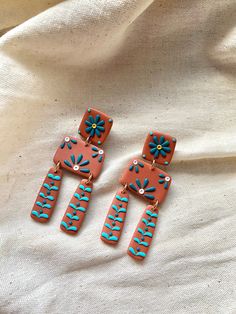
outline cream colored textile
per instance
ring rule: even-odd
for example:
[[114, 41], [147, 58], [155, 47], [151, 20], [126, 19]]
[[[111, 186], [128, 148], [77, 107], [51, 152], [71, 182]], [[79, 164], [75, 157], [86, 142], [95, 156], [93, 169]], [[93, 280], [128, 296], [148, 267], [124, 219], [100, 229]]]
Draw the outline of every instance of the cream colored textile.
[[[235, 262], [236, 208], [236, 78], [236, 4], [234, 0], [165, 0], [117, 0], [49, 1], [0, 1], [1, 29], [15, 27], [0, 38], [0, 57], [1, 205], [0, 225], [1, 239], [0, 314], [118, 313], [236, 313], [236, 269]], [[50, 166], [55, 149], [65, 135], [75, 135], [86, 106], [96, 107], [112, 116], [114, 120], [112, 132], [104, 147], [107, 153], [103, 172], [94, 185], [92, 201], [79, 236], [70, 237], [59, 231], [60, 220], [79, 181], [75, 176], [65, 174], [57, 207], [49, 224], [41, 225], [32, 221], [29, 215], [40, 185]], [[128, 161], [141, 153], [143, 142], [149, 130], [158, 130], [172, 134], [178, 139], [177, 150], [172, 163], [167, 170], [174, 180], [167, 199], [160, 211], [158, 227], [149, 254], [144, 263], [136, 262], [125, 254], [132, 234], [146, 204], [132, 196], [121, 241], [117, 247], [106, 246], [99, 238], [105, 216], [118, 185], [118, 178]]]

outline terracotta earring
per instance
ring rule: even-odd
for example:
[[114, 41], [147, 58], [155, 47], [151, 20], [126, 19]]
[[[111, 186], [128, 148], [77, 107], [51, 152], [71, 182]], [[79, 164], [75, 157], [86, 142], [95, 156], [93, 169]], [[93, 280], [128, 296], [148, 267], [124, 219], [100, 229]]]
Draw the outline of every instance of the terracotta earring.
[[130, 191], [143, 198], [150, 203], [145, 210], [131, 240], [128, 250], [128, 254], [135, 259], [141, 260], [145, 258], [151, 243], [155, 229], [158, 216], [158, 207], [164, 200], [171, 183], [171, 177], [164, 171], [156, 167], [156, 164], [168, 166], [175, 151], [176, 139], [169, 135], [158, 132], [150, 132], [147, 137], [143, 148], [142, 157], [144, 159], [136, 158], [132, 159], [120, 178], [120, 183], [124, 186], [116, 194], [109, 210], [102, 230], [101, 239], [105, 242], [113, 245], [117, 244], [120, 238], [126, 215]]
[[55, 166], [50, 168], [36, 199], [35, 203], [31, 212], [31, 217], [35, 220], [42, 223], [49, 221], [54, 209], [58, 196], [63, 174], [63, 169], [86, 178], [82, 179], [71, 200], [67, 208], [61, 223], [61, 230], [69, 234], [76, 234], [78, 231], [84, 219], [91, 196], [93, 185], [93, 180], [96, 179], [101, 172], [105, 157], [105, 153], [99, 146], [104, 143], [112, 127], [113, 121], [109, 116], [95, 109], [89, 108], [86, 111], [80, 125], [78, 133], [81, 135], [81, 139], [69, 136], [66, 136], [58, 148], [53, 159]]

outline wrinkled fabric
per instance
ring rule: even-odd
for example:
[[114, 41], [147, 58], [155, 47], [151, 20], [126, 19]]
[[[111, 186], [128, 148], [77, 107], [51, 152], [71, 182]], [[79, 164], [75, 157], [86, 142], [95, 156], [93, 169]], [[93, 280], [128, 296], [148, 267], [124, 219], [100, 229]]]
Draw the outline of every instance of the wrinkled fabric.
[[[141, 0], [23, 1], [12, 1], [0, 0], [0, 64], [1, 198], [0, 230], [1, 247], [0, 314], [83, 313], [236, 313], [236, 262], [235, 238], [236, 232], [236, 183], [236, 5], [234, 0], [214, 1]], [[106, 157], [103, 171], [95, 183], [90, 207], [78, 236], [72, 238], [60, 231], [60, 221], [79, 180], [75, 175], [65, 174], [57, 206], [50, 222], [44, 226], [31, 220], [30, 212], [43, 179], [51, 166], [54, 152], [66, 134], [74, 137], [86, 107], [98, 108], [113, 117], [114, 123], [111, 133], [104, 146]], [[158, 227], [148, 256], [143, 263], [136, 262], [126, 254], [129, 241], [147, 203], [132, 195], [121, 240], [117, 247], [111, 247], [100, 241], [100, 234], [107, 211], [118, 186], [118, 178], [129, 160], [140, 155], [146, 135], [151, 129], [174, 135], [178, 140], [173, 161], [166, 171], [172, 176], [173, 180], [167, 199], [160, 209]]]

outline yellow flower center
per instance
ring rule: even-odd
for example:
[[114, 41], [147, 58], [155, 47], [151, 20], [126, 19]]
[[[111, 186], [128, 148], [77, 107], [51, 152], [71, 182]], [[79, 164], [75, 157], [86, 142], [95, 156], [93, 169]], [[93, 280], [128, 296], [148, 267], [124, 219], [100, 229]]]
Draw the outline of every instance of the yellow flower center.
[[157, 148], [159, 150], [163, 149], [162, 148], [162, 145], [157, 145], [156, 149]]
[[92, 128], [94, 129], [98, 126], [95, 124], [96, 123], [92, 124]]

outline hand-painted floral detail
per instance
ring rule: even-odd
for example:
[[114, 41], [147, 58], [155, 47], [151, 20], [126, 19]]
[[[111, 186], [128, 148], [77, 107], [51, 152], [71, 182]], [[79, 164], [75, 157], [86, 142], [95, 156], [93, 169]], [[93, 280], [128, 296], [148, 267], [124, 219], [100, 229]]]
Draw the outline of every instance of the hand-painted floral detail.
[[153, 212], [149, 210], [148, 211], [147, 209], [146, 214], [152, 218], [158, 218], [158, 214]]
[[142, 195], [146, 198], [152, 200], [154, 200], [154, 196], [148, 193], [153, 192], [157, 189], [154, 187], [148, 187], [147, 189], [148, 183], [149, 185], [149, 181], [146, 177], [144, 180], [144, 182], [142, 185], [139, 179], [136, 179], [136, 185], [132, 184], [134, 183], [129, 184], [129, 187], [136, 192]]
[[84, 193], [81, 193], [81, 196], [79, 193], [75, 193], [74, 196], [76, 198], [80, 201], [82, 201], [89, 202], [89, 198], [86, 196], [84, 196]]
[[117, 221], [121, 223], [123, 222], [122, 218], [118, 217], [114, 217], [113, 215], [108, 215], [108, 217], [110, 220]]
[[86, 209], [83, 207], [79, 205], [79, 206], [74, 205], [76, 204], [70, 203], [69, 206], [70, 207], [74, 209], [76, 211], [86, 212]]
[[143, 168], [144, 166], [145, 165], [141, 162], [137, 160], [133, 160], [132, 164], [129, 168], [129, 169], [131, 172], [134, 168], [135, 170], [136, 171], [134, 172], [139, 173], [139, 167]]
[[62, 221], [61, 224], [65, 229], [69, 231], [73, 231], [76, 232], [77, 231], [77, 227], [73, 226], [70, 226], [70, 223], [69, 226], [66, 222]]
[[55, 200], [54, 199], [54, 197], [53, 196], [49, 196], [45, 195], [42, 191], [41, 193], [40, 191], [39, 196], [45, 199], [47, 199], [51, 201]]
[[83, 186], [85, 185], [80, 184], [79, 187], [80, 189], [86, 192], [91, 193], [92, 192], [92, 188], [88, 187]]
[[114, 241], [117, 242], [118, 241], [118, 237], [114, 236], [112, 232], [109, 233], [109, 234], [105, 232], [102, 232], [101, 236], [102, 234], [102, 238], [103, 237], [110, 241]]
[[33, 210], [31, 213], [33, 214], [31, 215], [38, 217], [36, 218], [41, 218], [48, 219], [49, 217], [47, 214], [43, 213], [42, 209], [41, 211], [40, 209], [39, 214], [37, 211]]
[[45, 183], [44, 182], [43, 187], [44, 187], [49, 191], [57, 191], [60, 189], [56, 186], [50, 186], [49, 184]]
[[160, 178], [158, 182], [161, 184], [164, 184], [164, 189], [168, 189], [170, 181], [170, 177], [168, 176], [163, 175], [165, 174], [159, 174], [159, 176]]
[[73, 139], [69, 137], [65, 137], [65, 138], [62, 144], [60, 146], [62, 150], [67, 144], [67, 147], [70, 149], [72, 149], [72, 145], [70, 144], [77, 144], [77, 140]]
[[91, 138], [94, 137], [95, 133], [99, 138], [101, 136], [101, 132], [104, 132], [105, 130], [105, 128], [103, 127], [105, 123], [103, 119], [102, 121], [101, 118], [99, 114], [94, 118], [91, 114], [89, 117], [89, 119], [85, 121], [85, 123], [88, 127], [85, 129], [86, 133], [88, 133]]
[[156, 224], [155, 226], [155, 223], [151, 222], [151, 218], [149, 222], [149, 218], [148, 220], [144, 218], [142, 218], [142, 222], [147, 226], [145, 227], [150, 227], [155, 228]]
[[76, 215], [73, 215], [69, 213], [67, 213], [66, 216], [72, 220], [74, 220], [78, 221], [79, 219], [80, 218]]
[[149, 245], [148, 243], [144, 241], [140, 241], [139, 239], [135, 237], [134, 240], [134, 241], [140, 245], [142, 245], [146, 247], [150, 246]]
[[137, 248], [137, 252], [131, 247], [129, 247], [129, 250], [133, 255], [142, 257], [146, 257], [146, 254], [143, 252], [141, 252], [139, 247]]
[[116, 195], [116, 199], [122, 202], [128, 203], [128, 198], [124, 197], [120, 197], [119, 195]]
[[117, 208], [119, 207], [114, 204], [112, 204], [112, 208], [118, 213], [122, 213], [120, 212], [125, 213], [126, 213], [126, 208], [120, 207], [122, 208]]
[[120, 231], [120, 227], [118, 226], [116, 226], [112, 227], [109, 223], [105, 223], [105, 226], [109, 229], [113, 231]]
[[154, 155], [154, 159], [156, 159], [159, 155], [160, 154], [164, 157], [166, 157], [167, 153], [170, 153], [171, 151], [170, 147], [169, 146], [170, 144], [168, 140], [165, 140], [165, 138], [162, 134], [162, 137], [161, 135], [159, 140], [157, 136], [153, 136], [153, 141], [149, 143], [150, 151], [151, 154]]
[[47, 202], [40, 203], [42, 202], [38, 201], [36, 203], [37, 206], [44, 208], [50, 209], [51, 207], [51, 205], [46, 203]]
[[50, 173], [48, 174], [48, 178], [49, 178], [53, 180], [60, 181], [61, 179], [61, 177], [57, 175], [54, 175]]
[[98, 156], [99, 156], [98, 159], [98, 160], [100, 163], [103, 159], [104, 151], [100, 149], [100, 150], [96, 147], [92, 147], [92, 149], [95, 153], [92, 154], [92, 157], [95, 158]]
[[71, 162], [67, 160], [64, 160], [64, 164], [76, 171], [79, 171], [83, 173], [88, 173], [91, 171], [87, 168], [80, 168], [89, 164], [89, 160], [86, 160], [82, 161], [83, 159], [83, 155], [81, 154], [79, 154], [77, 158], [76, 158], [74, 154], [73, 154], [70, 156]]
[[138, 228], [138, 232], [143, 236], [145, 237], [146, 236], [152, 238], [153, 236], [154, 235], [150, 232], [148, 232], [148, 228], [145, 229], [145, 231], [140, 228]]

